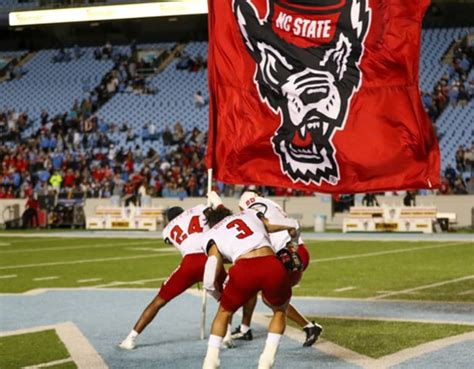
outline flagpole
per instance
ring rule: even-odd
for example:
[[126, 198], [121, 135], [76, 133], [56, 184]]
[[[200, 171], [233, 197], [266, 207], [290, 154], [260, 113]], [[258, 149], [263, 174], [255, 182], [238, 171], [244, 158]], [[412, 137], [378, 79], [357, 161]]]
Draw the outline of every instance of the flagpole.
[[[202, 292], [201, 317], [200, 326], [200, 338], [201, 340], [205, 339], [205, 332], [206, 318], [207, 298], [207, 294], [205, 289], [203, 287]], [[207, 195], [207, 205], [210, 206], [210, 200], [209, 195], [212, 190], [212, 173], [213, 171], [211, 167], [210, 169], [208, 169]]]

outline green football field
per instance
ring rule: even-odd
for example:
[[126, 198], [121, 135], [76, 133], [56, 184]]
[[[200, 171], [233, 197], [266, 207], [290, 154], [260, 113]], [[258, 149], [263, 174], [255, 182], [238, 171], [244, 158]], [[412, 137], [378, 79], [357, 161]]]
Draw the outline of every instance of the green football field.
[[[299, 286], [294, 289], [294, 295], [387, 299], [456, 301], [474, 301], [474, 248], [472, 243], [462, 242], [417, 242], [337, 241], [307, 241], [311, 256], [311, 262]], [[148, 287], [158, 287], [180, 262], [180, 254], [159, 239], [89, 238], [25, 238], [1, 237], [0, 242], [0, 293], [17, 293], [39, 288], [90, 287]]]
[[[360, 299], [351, 301], [401, 300], [474, 303], [474, 243], [463, 242], [316, 241], [308, 241], [307, 245], [311, 255], [311, 262], [300, 284], [294, 288], [293, 294], [298, 296]], [[21, 293], [37, 289], [52, 288], [158, 288], [180, 262], [180, 254], [160, 239], [130, 238], [110, 238], [0, 237], [0, 294]], [[323, 338], [358, 353], [373, 358], [377, 358], [392, 354], [404, 349], [448, 337], [468, 334], [474, 330], [472, 323], [458, 324], [454, 322], [392, 320], [326, 316], [309, 317], [316, 320], [324, 326]], [[47, 363], [48, 367], [69, 369], [77, 367], [64, 345], [54, 332], [39, 332], [0, 337], [0, 368], [16, 368]], [[27, 355], [22, 354], [21, 346], [30, 348]]]

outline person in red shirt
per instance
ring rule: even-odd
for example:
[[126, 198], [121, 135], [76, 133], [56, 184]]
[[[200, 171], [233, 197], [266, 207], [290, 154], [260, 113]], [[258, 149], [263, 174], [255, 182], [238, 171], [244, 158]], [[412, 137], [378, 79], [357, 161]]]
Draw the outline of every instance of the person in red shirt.
[[36, 228], [39, 226], [39, 220], [38, 216], [39, 204], [37, 200], [32, 196], [30, 196], [27, 201], [25, 206], [25, 210], [22, 216], [22, 222], [23, 228], [32, 228], [33, 226], [33, 220]]

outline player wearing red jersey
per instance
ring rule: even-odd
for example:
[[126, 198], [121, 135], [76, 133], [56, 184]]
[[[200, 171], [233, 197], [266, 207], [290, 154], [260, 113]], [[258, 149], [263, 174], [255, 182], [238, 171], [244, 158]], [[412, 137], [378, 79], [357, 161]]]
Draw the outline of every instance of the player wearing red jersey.
[[294, 233], [295, 229], [289, 226], [271, 225], [263, 215], [252, 210], [246, 210], [235, 215], [221, 205], [215, 209], [211, 209], [206, 215], [211, 230], [206, 235], [206, 249], [208, 256], [203, 281], [204, 287], [219, 299], [216, 283], [216, 277], [223, 269], [224, 260], [230, 260], [233, 264], [229, 271], [229, 278], [221, 296], [219, 308], [212, 324], [207, 353], [203, 365], [203, 369], [217, 369], [220, 365], [219, 353], [223, 338], [226, 332], [228, 324], [234, 312], [259, 291], [262, 291], [264, 301], [274, 311], [268, 330], [268, 335], [265, 348], [259, 359], [259, 369], [268, 369], [272, 368], [281, 337], [286, 327], [286, 315], [287, 305], [291, 295], [291, 288], [289, 275], [283, 265], [273, 251], [268, 233], [287, 230]]
[[[170, 301], [198, 282], [202, 282], [207, 256], [203, 251], [202, 240], [203, 232], [209, 230], [204, 214], [206, 206], [202, 205], [198, 205], [186, 211], [180, 207], [173, 207], [168, 210], [166, 214], [169, 223], [163, 231], [163, 238], [166, 242], [174, 245], [181, 253], [183, 258], [180, 264], [171, 274], [161, 287], [157, 295], [145, 309], [129, 334], [119, 347], [130, 350], [136, 348], [136, 340], [138, 336], [148, 325], [155, 317], [160, 310]], [[217, 273], [216, 282], [217, 290], [220, 291], [227, 274], [223, 268]]]

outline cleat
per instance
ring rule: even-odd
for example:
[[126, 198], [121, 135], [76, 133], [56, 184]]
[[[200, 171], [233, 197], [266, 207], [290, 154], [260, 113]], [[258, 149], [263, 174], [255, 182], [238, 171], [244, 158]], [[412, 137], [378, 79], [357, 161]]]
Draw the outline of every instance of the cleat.
[[220, 360], [215, 361], [211, 359], [205, 358], [202, 369], [219, 369], [220, 367]]
[[125, 339], [121, 344], [120, 342], [119, 347], [122, 349], [128, 350], [132, 350], [136, 348], [136, 344], [134, 340], [130, 339]]
[[274, 360], [269, 359], [271, 358], [264, 357], [264, 355], [261, 355], [259, 359], [258, 365], [258, 369], [269, 369], [273, 368]]
[[223, 340], [222, 345], [223, 348], [231, 349], [236, 347], [236, 346], [232, 338], [227, 339]]
[[232, 339], [238, 340], [242, 340], [249, 341], [253, 340], [253, 336], [252, 331], [250, 328], [246, 333], [242, 333], [240, 330], [240, 326], [238, 326], [232, 333], [231, 335]]
[[306, 334], [306, 339], [303, 345], [305, 347], [309, 347], [313, 345], [317, 340], [321, 334], [323, 330], [322, 326], [321, 326], [313, 321], [312, 323], [313, 325], [312, 327], [306, 328], [303, 329]]

